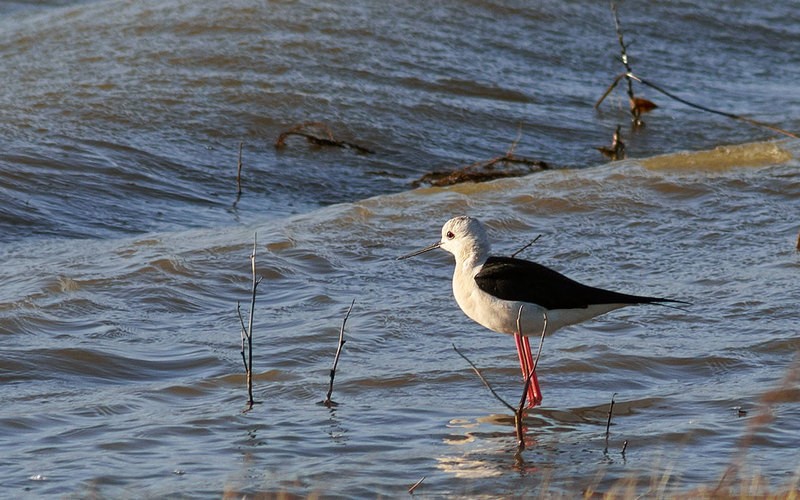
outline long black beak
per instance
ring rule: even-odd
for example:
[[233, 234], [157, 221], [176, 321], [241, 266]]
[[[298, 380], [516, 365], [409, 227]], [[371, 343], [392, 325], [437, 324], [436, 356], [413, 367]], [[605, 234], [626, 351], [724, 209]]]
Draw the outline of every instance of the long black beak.
[[441, 242], [437, 242], [424, 248], [410, 253], [399, 257], [398, 256], [397, 260], [401, 260], [409, 258], [429, 251], [434, 250], [440, 247], [442, 243]]

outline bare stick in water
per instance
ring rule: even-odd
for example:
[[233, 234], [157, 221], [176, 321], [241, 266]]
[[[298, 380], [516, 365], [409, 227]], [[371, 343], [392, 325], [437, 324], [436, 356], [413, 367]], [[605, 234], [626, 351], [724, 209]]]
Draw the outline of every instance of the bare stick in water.
[[[246, 382], [248, 393], [248, 408], [244, 411], [249, 411], [255, 403], [253, 395], [253, 378], [252, 374], [253, 344], [253, 326], [257, 287], [263, 278], [257, 277], [256, 268], [257, 233], [254, 233], [254, 242], [252, 254], [250, 255], [252, 274], [252, 283], [251, 300], [248, 324], [249, 325], [245, 326], [240, 307], [240, 303], [237, 300], [237, 311], [241, 325], [241, 333], [242, 339], [241, 354], [246, 372]], [[247, 356], [245, 356], [245, 340], [247, 344]]]
[[236, 179], [237, 187], [237, 195], [232, 207], [235, 210], [239, 202], [243, 193], [242, 187], [241, 176], [243, 164], [242, 159], [243, 142], [240, 140], [238, 152], [237, 173]]
[[244, 320], [241, 313], [241, 305], [239, 301], [237, 301], [237, 313], [240, 320], [241, 326], [241, 354], [244, 366], [245, 372], [249, 373], [248, 361], [245, 355], [245, 344], [249, 336]]
[[543, 235], [539, 234], [532, 240], [525, 245], [523, 246], [512, 254], [511, 255], [512, 258], [516, 257], [517, 255], [531, 246], [537, 242], [542, 236]]
[[610, 405], [607, 416], [607, 422], [605, 435], [606, 445], [607, 445], [608, 440], [610, 432], [610, 428], [615, 400], [616, 393], [614, 393], [611, 400]]
[[[495, 398], [512, 412], [514, 413], [515, 421], [515, 431], [518, 441], [517, 455], [525, 449], [524, 436], [522, 425], [524, 416], [524, 406], [528, 389], [535, 372], [541, 353], [545, 333], [547, 325], [547, 315], [544, 313], [544, 321], [540, 343], [538, 352], [531, 371], [526, 378], [520, 403], [516, 408], [511, 405], [500, 396], [493, 388], [473, 362], [466, 356], [453, 343], [452, 346], [456, 353], [464, 359]], [[523, 307], [522, 305], [518, 313], [517, 324], [518, 331], [521, 336], [520, 319]]]
[[630, 110], [634, 127], [645, 126], [641, 115], [657, 107], [654, 103], [644, 98], [638, 97], [634, 94], [632, 80], [629, 75], [632, 74], [627, 44], [625, 43], [617, 8], [615, 3], [611, 1], [611, 9], [614, 17], [615, 29], [620, 47], [620, 60], [625, 68], [626, 72], [616, 77], [609, 86], [601, 97], [594, 106], [597, 110], [603, 101], [619, 83], [622, 78], [626, 79]]
[[515, 412], [515, 408], [512, 406], [501, 397], [497, 393], [485, 378], [480, 371], [472, 361], [468, 358], [452, 343], [452, 346], [456, 353], [468, 362], [472, 369], [483, 383], [496, 399], [509, 409], [510, 411]]
[[343, 347], [346, 341], [344, 337], [345, 326], [354, 305], [355, 300], [354, 298], [350, 305], [342, 322], [339, 336], [339, 340], [332, 368], [330, 371], [330, 383], [326, 398], [323, 403], [324, 404], [329, 407], [336, 405], [331, 399], [336, 371], [340, 355]]
[[537, 355], [534, 361], [534, 364], [531, 372], [535, 373], [536, 368], [537, 368], [541, 353], [542, 353], [543, 343], [545, 335], [548, 322], [548, 319], [546, 311], [543, 314], [543, 326], [540, 341], [538, 348]]
[[[626, 44], [625, 44], [616, 4], [612, 1], [611, 8], [614, 16], [615, 28], [620, 46], [621, 52], [621, 61], [629, 73], [632, 71], [628, 57]], [[632, 120], [635, 126], [639, 126], [644, 124], [641, 118], [641, 111], [635, 104], [636, 100], [631, 79], [626, 77], [627, 87], [627, 92], [629, 97]]]
[[412, 495], [413, 495], [414, 491], [417, 487], [421, 485], [421, 484], [426, 478], [426, 476], [424, 476], [413, 485], [408, 489], [408, 493]]
[[786, 130], [769, 123], [763, 122], [732, 113], [717, 110], [688, 101], [654, 83], [639, 77], [634, 74], [630, 64], [627, 52], [627, 47], [624, 41], [616, 5], [612, 1], [611, 6], [614, 17], [616, 31], [621, 50], [621, 59], [626, 71], [615, 78], [594, 106], [596, 110], [604, 100], [624, 77], [628, 86], [627, 90], [630, 102], [634, 125], [644, 125], [640, 117], [643, 112], [647, 112], [657, 106], [646, 99], [635, 97], [632, 84], [634, 80], [670, 98], [693, 108], [737, 120], [758, 127], [765, 128], [772, 131], [795, 139], [800, 138], [798, 134]]
[[[627, 87], [627, 92], [629, 99], [632, 121], [635, 127], [645, 125], [641, 118], [641, 112], [650, 110], [656, 106], [649, 101], [635, 97], [631, 79], [625, 74], [619, 76], [611, 83], [602, 96], [594, 106], [596, 110], [602, 102], [617, 85], [623, 77], [626, 79]], [[615, 29], [620, 47], [620, 60], [624, 66], [627, 73], [632, 73], [630, 63], [618, 13], [616, 4], [611, 1], [611, 9], [614, 17]]]

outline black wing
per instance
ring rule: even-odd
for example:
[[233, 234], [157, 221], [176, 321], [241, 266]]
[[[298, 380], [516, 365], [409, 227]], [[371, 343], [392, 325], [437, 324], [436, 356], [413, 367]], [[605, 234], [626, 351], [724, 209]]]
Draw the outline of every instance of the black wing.
[[489, 257], [475, 278], [478, 287], [485, 292], [505, 300], [535, 303], [547, 309], [561, 309], [584, 308], [594, 304], [634, 304], [668, 302], [681, 302], [661, 298], [631, 295], [601, 289], [584, 285], [542, 265], [529, 261], [507, 257]]

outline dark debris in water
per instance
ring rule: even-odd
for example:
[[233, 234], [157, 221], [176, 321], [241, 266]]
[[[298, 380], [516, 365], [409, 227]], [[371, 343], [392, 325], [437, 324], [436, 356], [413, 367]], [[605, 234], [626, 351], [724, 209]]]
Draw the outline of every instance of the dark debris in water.
[[309, 144], [320, 146], [338, 147], [352, 150], [364, 154], [374, 154], [373, 150], [352, 142], [344, 141], [335, 138], [330, 128], [327, 124], [320, 122], [303, 122], [288, 129], [280, 134], [274, 145], [277, 150], [286, 147], [286, 139], [291, 136], [297, 136], [305, 138]]
[[610, 146], [604, 146], [596, 148], [607, 158], [612, 161], [622, 160], [626, 157], [625, 144], [622, 140], [621, 131], [621, 126], [617, 125], [615, 132], [612, 137], [612, 142]]
[[546, 170], [552, 168], [549, 164], [541, 160], [520, 156], [514, 153], [520, 139], [519, 135], [504, 155], [473, 163], [454, 170], [442, 172], [438, 171], [429, 172], [412, 183], [413, 188], [426, 184], [432, 186], [447, 186], [467, 182], [479, 183], [501, 178], [524, 176], [537, 171]]
[[422, 185], [439, 186], [447, 186], [467, 182], [479, 183], [501, 178], [524, 176], [537, 171], [551, 169], [550, 165], [544, 161], [515, 155], [513, 149], [504, 155], [487, 160], [481, 161], [450, 171], [435, 171], [427, 173], [413, 183], [414, 188]]

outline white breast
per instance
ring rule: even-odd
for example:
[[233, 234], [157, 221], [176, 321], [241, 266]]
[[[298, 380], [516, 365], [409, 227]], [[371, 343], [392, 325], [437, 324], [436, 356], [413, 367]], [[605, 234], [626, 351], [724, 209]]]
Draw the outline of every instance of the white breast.
[[545, 313], [547, 314], [547, 335], [562, 327], [582, 322], [594, 317], [625, 306], [627, 304], [609, 304], [593, 305], [586, 308], [546, 310], [539, 305], [499, 299], [481, 290], [475, 282], [474, 275], [479, 269], [466, 269], [456, 265], [453, 281], [453, 292], [458, 305], [467, 316], [484, 327], [499, 333], [513, 334], [517, 333], [517, 319], [521, 305], [523, 307], [520, 323], [523, 336], [541, 336]]

